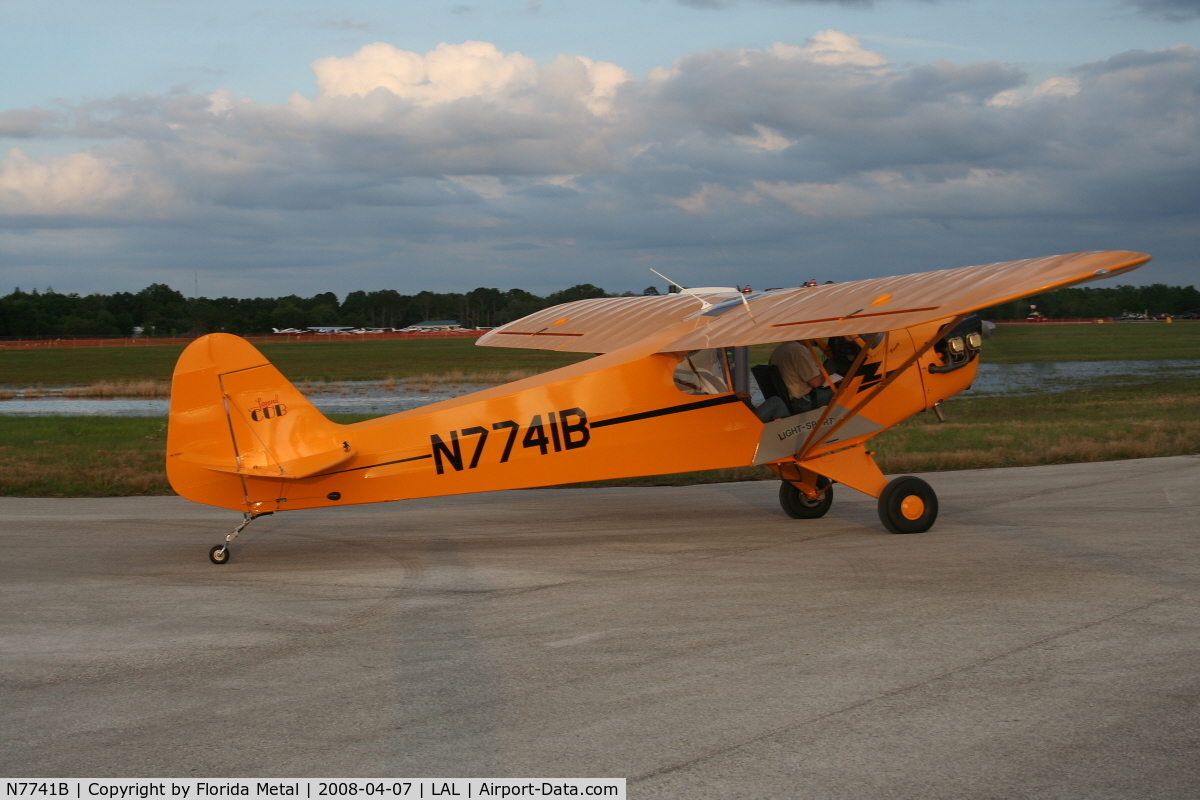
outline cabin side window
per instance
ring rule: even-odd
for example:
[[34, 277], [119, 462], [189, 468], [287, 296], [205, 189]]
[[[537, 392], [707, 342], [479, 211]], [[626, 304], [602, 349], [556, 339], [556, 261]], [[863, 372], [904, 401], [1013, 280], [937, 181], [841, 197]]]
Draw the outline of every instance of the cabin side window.
[[676, 387], [682, 392], [694, 395], [714, 395], [728, 393], [730, 384], [723, 349], [694, 350], [684, 354], [674, 372], [674, 380]]

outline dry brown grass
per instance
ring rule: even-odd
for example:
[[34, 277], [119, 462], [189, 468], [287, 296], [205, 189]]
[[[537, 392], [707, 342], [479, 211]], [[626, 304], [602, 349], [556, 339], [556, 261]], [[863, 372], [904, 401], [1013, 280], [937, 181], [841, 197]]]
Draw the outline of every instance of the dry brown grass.
[[434, 385], [439, 384], [459, 384], [498, 385], [530, 377], [539, 373], [533, 370], [513, 369], [505, 370], [466, 372], [455, 370], [440, 374], [425, 373], [404, 379], [407, 384], [417, 383]]
[[1016, 449], [1003, 447], [980, 449], [901, 453], [880, 456], [876, 459], [885, 473], [928, 472], [967, 469], [1092, 462], [1200, 453], [1200, 432], [1160, 431], [1142, 438], [1120, 439], [1069, 438], [1057, 441], [1031, 442], [1029, 448]]
[[[428, 393], [438, 391], [460, 392], [467, 388], [498, 385], [540, 374], [534, 370], [514, 370], [467, 372], [456, 370], [444, 373], [426, 373], [404, 378], [389, 377], [377, 384], [380, 389], [389, 393], [402, 392]], [[318, 394], [366, 394], [371, 390], [369, 385], [348, 386], [341, 381], [319, 382], [306, 380], [297, 385], [301, 392], [307, 395]]]
[[143, 380], [122, 382], [114, 381], [99, 381], [83, 387], [66, 387], [60, 390], [59, 394], [63, 397], [80, 398], [111, 398], [120, 397], [149, 398], [170, 397], [170, 383], [162, 381]]
[[143, 398], [153, 398], [170, 397], [170, 382], [140, 379], [140, 381], [99, 381], [86, 386], [71, 386], [49, 389], [43, 386], [30, 386], [19, 390], [9, 389], [0, 389], [0, 401], [20, 399], [38, 399], [52, 397], [77, 398], [115, 398], [120, 397]]
[[475, 372], [452, 371], [442, 374], [425, 373], [401, 380], [402, 389], [410, 392], [427, 393], [437, 390], [448, 390], [454, 392], [461, 392], [468, 388], [474, 390], [482, 386], [495, 386], [530, 377], [539, 373], [533, 370], [500, 370]]

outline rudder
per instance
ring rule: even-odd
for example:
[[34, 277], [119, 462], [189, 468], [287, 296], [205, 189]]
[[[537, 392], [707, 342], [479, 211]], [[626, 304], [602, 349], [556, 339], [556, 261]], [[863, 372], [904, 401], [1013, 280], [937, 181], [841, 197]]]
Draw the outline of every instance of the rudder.
[[167, 476], [174, 490], [186, 499], [221, 507], [257, 513], [277, 510], [275, 498], [282, 496], [280, 482], [308, 477], [336, 466], [352, 458], [355, 451], [348, 427], [331, 422], [304, 397], [257, 349], [240, 337], [227, 334], [212, 334], [194, 341], [180, 356], [173, 375], [167, 442]]

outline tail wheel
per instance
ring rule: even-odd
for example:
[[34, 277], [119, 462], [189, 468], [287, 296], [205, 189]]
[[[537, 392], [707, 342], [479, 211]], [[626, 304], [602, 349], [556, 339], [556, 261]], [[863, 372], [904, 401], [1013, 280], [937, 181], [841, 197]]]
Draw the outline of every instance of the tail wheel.
[[222, 564], [227, 563], [229, 556], [228, 546], [223, 544], [212, 547], [209, 552], [209, 557], [213, 564]]
[[930, 485], [922, 479], [912, 476], [901, 476], [889, 482], [880, 496], [878, 502], [878, 513], [881, 521], [887, 530], [895, 534], [908, 534], [925, 532], [933, 525], [938, 513], [938, 502], [936, 494]]
[[823, 490], [823, 494], [815, 500], [809, 498], [790, 482], [785, 480], [781, 484], [779, 492], [779, 498], [782, 509], [790, 517], [796, 519], [814, 519], [822, 517], [828, 512], [833, 500], [833, 493], [831, 482], [823, 477], [818, 480], [817, 486], [818, 490]]

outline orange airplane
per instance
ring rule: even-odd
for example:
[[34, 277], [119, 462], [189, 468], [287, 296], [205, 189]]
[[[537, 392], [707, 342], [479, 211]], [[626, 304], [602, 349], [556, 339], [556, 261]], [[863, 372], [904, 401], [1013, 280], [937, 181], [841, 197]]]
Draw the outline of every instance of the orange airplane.
[[[865, 445], [870, 438], [918, 412], [930, 409], [973, 384], [982, 340], [977, 310], [1053, 289], [1124, 274], [1150, 261], [1143, 253], [1103, 250], [909, 275], [746, 294], [733, 290], [687, 290], [676, 294], [582, 300], [541, 311], [486, 333], [477, 344], [597, 354], [591, 359], [536, 376], [377, 419], [344, 425], [329, 421], [251, 345], [235, 335], [214, 334], [198, 339], [182, 353], [173, 374], [165, 468], [174, 491], [192, 501], [243, 512], [243, 522], [209, 553], [214, 564], [227, 563], [230, 543], [253, 519], [276, 512], [749, 465], [766, 465], [779, 475], [781, 507], [792, 518], [819, 518], [829, 510], [837, 482], [877, 498], [880, 521], [893, 534], [928, 531], [938, 514], [937, 496], [927, 482], [909, 475], [886, 480]], [[833, 354], [820, 368], [833, 397], [821, 407], [768, 422], [759, 421], [748, 395], [748, 346], [798, 340], [814, 350], [825, 346]], [[759, 379], [772, 394], [771, 375]]]

